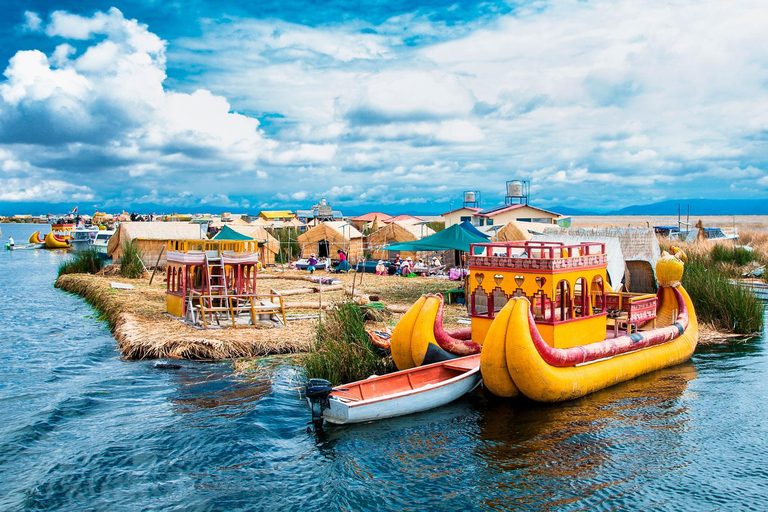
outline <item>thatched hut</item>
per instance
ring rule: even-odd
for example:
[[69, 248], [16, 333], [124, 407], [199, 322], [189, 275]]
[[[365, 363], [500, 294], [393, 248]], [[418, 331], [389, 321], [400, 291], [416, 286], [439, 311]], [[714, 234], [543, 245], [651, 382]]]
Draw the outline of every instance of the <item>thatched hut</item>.
[[369, 235], [367, 245], [372, 250], [372, 259], [392, 259], [397, 253], [403, 258], [410, 257], [417, 258], [417, 252], [397, 251], [389, 251], [381, 249], [388, 245], [395, 243], [408, 242], [417, 240], [435, 233], [432, 229], [423, 224], [418, 224], [411, 222], [404, 222], [397, 221], [388, 224]]
[[199, 225], [195, 224], [176, 222], [121, 222], [114, 235], [110, 238], [108, 246], [108, 255], [112, 256], [114, 263], [119, 263], [122, 257], [123, 245], [127, 242], [135, 241], [142, 256], [145, 266], [153, 266], [162, 252], [162, 256], [159, 261], [158, 267], [166, 267], [166, 255], [164, 249], [168, 241], [173, 240], [204, 239], [204, 232]]
[[344, 250], [350, 259], [358, 259], [363, 257], [363, 235], [351, 224], [341, 221], [328, 221], [321, 223], [298, 236], [297, 240], [299, 244], [302, 258], [308, 258], [313, 252], [319, 257], [336, 258], [338, 250]]
[[[230, 230], [250, 238], [259, 242], [260, 256], [260, 260], [263, 265], [275, 264], [275, 256], [280, 252], [280, 244], [278, 240], [270, 234], [264, 227], [257, 225], [249, 225], [230, 225], [225, 227]], [[222, 236], [223, 231], [213, 238], [219, 239], [220, 237], [226, 239], [226, 232]]]
[[531, 239], [533, 235], [524, 227], [515, 221], [510, 221], [497, 231], [494, 238], [497, 242], [516, 241], [526, 241]]

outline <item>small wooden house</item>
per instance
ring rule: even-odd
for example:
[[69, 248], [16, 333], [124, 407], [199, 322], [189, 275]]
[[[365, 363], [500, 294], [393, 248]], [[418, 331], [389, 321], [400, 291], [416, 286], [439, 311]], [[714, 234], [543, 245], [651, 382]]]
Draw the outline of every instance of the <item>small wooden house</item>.
[[327, 257], [333, 259], [337, 258], [337, 250], [345, 251], [350, 259], [359, 259], [363, 257], [363, 235], [352, 224], [342, 221], [328, 221], [321, 223], [298, 236], [297, 240], [299, 244], [302, 258], [308, 258], [313, 252], [318, 258]]

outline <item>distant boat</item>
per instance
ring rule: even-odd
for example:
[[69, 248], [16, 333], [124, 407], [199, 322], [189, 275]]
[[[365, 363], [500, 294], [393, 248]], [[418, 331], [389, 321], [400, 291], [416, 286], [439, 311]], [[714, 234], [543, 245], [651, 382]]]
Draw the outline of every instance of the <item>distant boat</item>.
[[481, 383], [480, 366], [480, 355], [476, 354], [379, 376], [371, 377], [365, 380], [332, 388], [327, 380], [311, 379], [306, 388], [307, 399], [313, 412], [313, 419], [317, 425], [324, 420], [334, 424], [349, 424], [395, 417], [433, 409], [451, 402], [475, 389]]
[[[654, 230], [657, 234], [674, 240], [678, 240], [690, 243], [694, 242], [698, 238], [699, 228], [681, 229], [677, 226], [654, 226]], [[710, 228], [704, 228], [704, 234], [708, 240], [714, 241], [737, 240], [739, 236], [737, 227], [712, 227]]]
[[97, 233], [92, 246], [99, 253], [102, 258], [108, 258], [108, 246], [110, 238], [114, 235], [116, 230], [112, 229], [113, 230], [101, 230]]
[[88, 227], [78, 227], [70, 231], [71, 238], [70, 242], [70, 248], [75, 252], [80, 252], [88, 250], [93, 246], [96, 236], [99, 232], [99, 228], [96, 226], [92, 226]]

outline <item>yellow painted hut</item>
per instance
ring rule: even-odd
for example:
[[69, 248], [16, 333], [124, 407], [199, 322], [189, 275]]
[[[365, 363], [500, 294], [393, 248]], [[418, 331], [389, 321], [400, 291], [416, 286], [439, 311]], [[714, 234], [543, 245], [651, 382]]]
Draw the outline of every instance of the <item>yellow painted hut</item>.
[[344, 221], [329, 221], [321, 223], [298, 236], [297, 240], [301, 250], [301, 258], [308, 258], [313, 252], [318, 258], [327, 257], [336, 259], [338, 250], [344, 250], [351, 260], [363, 258], [363, 235], [353, 226], [349, 223]]

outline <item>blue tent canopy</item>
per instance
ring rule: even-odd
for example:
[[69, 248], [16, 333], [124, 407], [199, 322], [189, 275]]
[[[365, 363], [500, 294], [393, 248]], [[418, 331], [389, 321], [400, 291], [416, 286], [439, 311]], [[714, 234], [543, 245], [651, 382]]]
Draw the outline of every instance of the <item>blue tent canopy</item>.
[[490, 236], [484, 233], [479, 230], [467, 220], [465, 220], [458, 225], [462, 228], [473, 234], [484, 237], [486, 239], [490, 239]]

